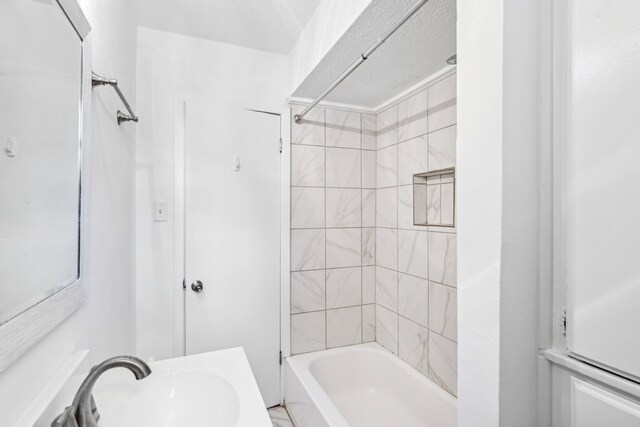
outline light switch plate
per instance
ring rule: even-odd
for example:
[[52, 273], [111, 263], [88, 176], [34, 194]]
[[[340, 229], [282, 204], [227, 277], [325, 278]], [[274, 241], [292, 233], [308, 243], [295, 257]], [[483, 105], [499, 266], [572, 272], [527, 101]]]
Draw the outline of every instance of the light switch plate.
[[156, 201], [153, 205], [153, 222], [168, 222], [169, 218], [168, 209], [168, 202], [162, 201]]

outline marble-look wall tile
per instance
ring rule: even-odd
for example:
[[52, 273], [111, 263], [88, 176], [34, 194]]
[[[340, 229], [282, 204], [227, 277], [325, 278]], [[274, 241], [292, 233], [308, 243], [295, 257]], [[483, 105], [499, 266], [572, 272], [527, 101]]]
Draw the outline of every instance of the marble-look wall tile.
[[398, 140], [401, 142], [428, 133], [428, 119], [427, 115], [428, 105], [428, 90], [423, 90], [398, 104]]
[[426, 226], [415, 226], [413, 222], [414, 218], [413, 206], [414, 202], [413, 185], [398, 186], [398, 228], [403, 229], [411, 229], [421, 231], [426, 231]]
[[377, 116], [374, 114], [368, 114], [362, 113], [362, 150], [377, 150]]
[[413, 174], [423, 173], [427, 171], [427, 135], [424, 135], [398, 144], [398, 185], [404, 185], [413, 184]]
[[309, 111], [299, 124], [293, 121], [293, 116], [303, 111], [306, 108], [303, 106], [292, 106], [292, 118], [291, 122], [292, 126], [292, 144], [312, 145], [321, 146], [325, 146], [325, 110], [321, 108], [315, 108]]
[[361, 149], [361, 117], [360, 113], [331, 109], [327, 109], [325, 114], [326, 124], [326, 146]]
[[399, 314], [425, 327], [429, 327], [429, 281], [405, 274], [399, 273], [398, 278], [398, 304]]
[[378, 150], [397, 143], [398, 141], [397, 116], [397, 105], [382, 112], [377, 115], [377, 148]]
[[377, 154], [377, 163], [376, 176], [377, 188], [383, 188], [397, 185], [397, 169], [398, 153], [397, 155], [398, 148], [396, 144], [378, 151]]
[[393, 270], [397, 269], [397, 229], [376, 228], [376, 265], [388, 268]]
[[375, 265], [375, 228], [371, 227], [372, 228], [362, 228], [362, 266], [371, 266]]
[[457, 342], [457, 289], [432, 282], [429, 285], [429, 328], [437, 333]]
[[386, 188], [377, 190], [376, 199], [376, 226], [380, 227], [393, 228], [397, 228], [397, 218], [398, 214], [397, 209], [397, 187]]
[[447, 183], [445, 184], [441, 184], [441, 202], [440, 200], [441, 208], [441, 224], [448, 225], [454, 224], [455, 209], [454, 184], [452, 183]]
[[[396, 110], [390, 109], [378, 115], [376, 186], [376, 275], [375, 279], [376, 323], [376, 341], [389, 348], [423, 374], [430, 376], [444, 388], [455, 394], [456, 380], [456, 297], [456, 228], [442, 226], [453, 224], [455, 191], [452, 176], [439, 176], [428, 179], [428, 185], [414, 195], [413, 174], [456, 167], [456, 87], [455, 76], [451, 76], [399, 103]], [[414, 225], [414, 213], [419, 223], [428, 225]]]
[[325, 275], [324, 270], [311, 270], [313, 271], [292, 272], [290, 278], [290, 310], [291, 314], [322, 310], [325, 310]]
[[429, 239], [428, 261], [429, 269], [429, 280], [435, 282], [452, 286], [457, 286], [457, 243], [455, 234], [429, 232]]
[[371, 342], [375, 340], [375, 321], [375, 304], [362, 305], [362, 342]]
[[398, 344], [400, 357], [424, 375], [428, 375], [429, 367], [428, 360], [429, 330], [403, 317], [399, 317], [399, 331]]
[[429, 378], [453, 395], [457, 395], [457, 344], [433, 332], [429, 334]]
[[426, 231], [398, 230], [398, 271], [427, 279], [428, 275], [427, 253], [428, 243], [428, 235]]
[[398, 274], [396, 271], [387, 269], [380, 267], [376, 267], [376, 287], [375, 291], [377, 304], [382, 306], [395, 312], [398, 312]]
[[294, 145], [291, 148], [292, 163], [291, 170], [291, 186], [316, 187], [323, 187], [325, 184], [325, 147]]
[[303, 230], [291, 230], [291, 270], [295, 271], [319, 269], [325, 268], [325, 229], [305, 229]]
[[441, 224], [441, 184], [437, 184], [433, 185], [427, 185], [427, 218], [428, 224]]
[[362, 188], [367, 188], [376, 189], [376, 174], [377, 164], [376, 160], [377, 156], [375, 151], [362, 151]]
[[376, 341], [388, 350], [397, 355], [398, 353], [398, 315], [394, 312], [376, 304], [376, 311], [375, 315], [376, 319]]
[[427, 159], [428, 169], [431, 171], [449, 168], [456, 166], [456, 148], [457, 126], [451, 126], [432, 133], [428, 135], [428, 154]]
[[362, 267], [362, 304], [371, 304], [375, 303], [375, 270], [376, 266], [369, 266], [367, 267]]
[[326, 148], [326, 187], [353, 188], [361, 188], [361, 150], [335, 148]]
[[455, 124], [457, 119], [456, 106], [457, 99], [456, 90], [456, 74], [448, 77], [428, 88], [428, 128], [430, 132]]
[[352, 267], [350, 268], [326, 269], [326, 299], [327, 309], [331, 309], [359, 305], [362, 303], [362, 284], [361, 286], [362, 273], [360, 267]]
[[356, 266], [361, 266], [361, 228], [344, 228], [342, 229], [326, 229], [326, 268], [334, 268]]
[[362, 189], [362, 227], [374, 227], [376, 224], [376, 190]]
[[291, 187], [291, 228], [323, 228], [325, 225], [325, 192], [324, 188], [298, 187]]
[[304, 353], [314, 351], [322, 350], [326, 348], [325, 319], [325, 311], [307, 313], [290, 315], [291, 323], [291, 352], [294, 354]]
[[[305, 118], [302, 125], [292, 123], [291, 192], [291, 316], [304, 314], [324, 313], [323, 322], [317, 317], [292, 317], [292, 350], [293, 354], [325, 348], [328, 339], [331, 346], [360, 342], [364, 333], [368, 341], [375, 340], [375, 274], [376, 248], [377, 135], [378, 117], [374, 115], [315, 108]], [[356, 326], [358, 339], [343, 339], [337, 334], [344, 321]], [[341, 317], [339, 309], [353, 307], [359, 310], [358, 316]], [[397, 144], [397, 128], [394, 120], [385, 136]], [[292, 107], [292, 113], [300, 112], [302, 108]], [[397, 153], [391, 162], [397, 164]], [[394, 109], [392, 116], [396, 121], [397, 115]], [[369, 304], [363, 312], [362, 304]], [[328, 323], [332, 331], [325, 330]]]
[[331, 310], [327, 310], [327, 344], [328, 348], [357, 344], [362, 342], [362, 309], [360, 305], [356, 307], [350, 307]]
[[360, 227], [362, 215], [361, 208], [361, 189], [332, 188], [326, 188], [326, 227]]

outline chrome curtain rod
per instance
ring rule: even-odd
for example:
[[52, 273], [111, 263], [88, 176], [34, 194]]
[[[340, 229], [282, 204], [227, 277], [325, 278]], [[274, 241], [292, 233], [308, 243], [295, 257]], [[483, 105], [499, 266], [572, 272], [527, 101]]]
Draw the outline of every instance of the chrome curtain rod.
[[92, 72], [92, 87], [103, 85], [107, 85], [113, 87], [123, 103], [129, 114], [128, 115], [119, 110], [117, 112], [117, 121], [119, 126], [123, 122], [129, 121], [138, 122], [138, 116], [134, 113], [126, 99], [118, 86], [118, 83], [116, 79], [108, 79], [100, 76], [94, 72]]
[[407, 12], [398, 20], [394, 24], [391, 29], [384, 34], [368, 49], [343, 73], [324, 91], [308, 106], [300, 113], [294, 116], [294, 121], [299, 124], [303, 117], [329, 94], [367, 59], [379, 47], [392, 35], [429, 0], [420, 0]]

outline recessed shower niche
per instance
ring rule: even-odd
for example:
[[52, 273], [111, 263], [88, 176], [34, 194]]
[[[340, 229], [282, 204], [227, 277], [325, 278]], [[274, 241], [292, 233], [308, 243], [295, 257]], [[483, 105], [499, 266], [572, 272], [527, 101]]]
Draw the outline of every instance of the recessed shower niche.
[[413, 175], [413, 195], [414, 225], [419, 226], [430, 226], [455, 227], [455, 168], [448, 168]]

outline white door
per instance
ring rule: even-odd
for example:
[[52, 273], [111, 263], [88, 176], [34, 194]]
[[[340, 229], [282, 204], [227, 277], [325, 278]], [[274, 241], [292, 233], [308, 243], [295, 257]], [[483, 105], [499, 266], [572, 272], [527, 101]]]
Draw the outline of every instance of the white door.
[[568, 294], [567, 317], [567, 347], [574, 355], [640, 383], [640, 193], [638, 186], [640, 178], [640, 3], [636, 0], [622, 0], [611, 3], [598, 0], [569, 1], [567, 133], [564, 170], [567, 182], [563, 208], [566, 216], [566, 266]]
[[[280, 367], [279, 362], [280, 340], [280, 155], [279, 151], [280, 117], [201, 101], [186, 103], [185, 192], [185, 212], [186, 354], [193, 354], [239, 346], [244, 348], [266, 405], [272, 406], [280, 403]], [[198, 281], [202, 283], [202, 290], [196, 293], [191, 286]]]
[[555, 3], [556, 28], [554, 89], [556, 98], [555, 177], [556, 182], [554, 259], [556, 274], [556, 286], [567, 291], [566, 310], [566, 349], [572, 357], [588, 363], [578, 363], [580, 374], [571, 369], [553, 368], [553, 426], [597, 427], [601, 426], [640, 427], [640, 221], [640, 166], [640, 3], [636, 0], [605, 2], [598, 0], [571, 0]]

